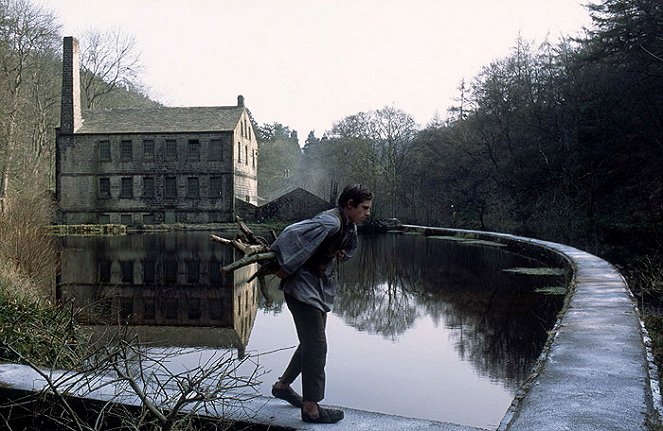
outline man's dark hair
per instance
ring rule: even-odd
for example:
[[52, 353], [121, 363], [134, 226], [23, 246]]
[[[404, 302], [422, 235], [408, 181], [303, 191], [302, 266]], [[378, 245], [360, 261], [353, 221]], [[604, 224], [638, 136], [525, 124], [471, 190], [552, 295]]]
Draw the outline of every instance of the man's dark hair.
[[373, 195], [366, 186], [359, 184], [353, 184], [346, 186], [340, 195], [338, 199], [338, 206], [345, 207], [348, 202], [352, 199], [352, 206], [356, 207], [363, 202], [366, 201], [372, 200]]

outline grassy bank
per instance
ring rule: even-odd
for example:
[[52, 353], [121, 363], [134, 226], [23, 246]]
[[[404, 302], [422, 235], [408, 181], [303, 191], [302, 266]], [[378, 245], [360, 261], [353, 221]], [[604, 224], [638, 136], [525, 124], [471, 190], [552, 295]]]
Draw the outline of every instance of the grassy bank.
[[74, 368], [79, 364], [77, 330], [73, 310], [58, 306], [43, 298], [37, 287], [5, 264], [0, 269], [0, 361], [23, 363], [30, 362], [36, 365], [57, 368]]
[[645, 325], [652, 341], [652, 350], [659, 372], [659, 376], [663, 376], [663, 254], [653, 252], [646, 255], [634, 257], [627, 262], [622, 272], [638, 301]]
[[47, 227], [51, 219], [53, 209], [48, 195], [28, 190], [22, 193], [16, 193], [8, 199], [6, 211], [0, 215], [0, 361], [13, 362], [29, 361], [44, 366], [68, 367], [77, 364], [76, 349], [76, 327], [73, 311], [51, 302], [57, 268], [57, 253], [53, 239]]

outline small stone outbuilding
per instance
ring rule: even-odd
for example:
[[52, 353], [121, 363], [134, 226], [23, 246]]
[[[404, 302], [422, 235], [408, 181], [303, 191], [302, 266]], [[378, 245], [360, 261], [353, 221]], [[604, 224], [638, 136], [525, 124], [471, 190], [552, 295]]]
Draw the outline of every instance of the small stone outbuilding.
[[239, 216], [248, 221], [283, 221], [290, 222], [297, 221], [312, 217], [318, 213], [334, 207], [334, 205], [306, 190], [302, 188], [297, 188], [259, 207], [243, 202], [237, 202], [236, 210]]
[[81, 112], [79, 56], [78, 41], [72, 37], [64, 37], [61, 123], [56, 136], [56, 198], [59, 205], [59, 224], [92, 224], [119, 223], [129, 225], [163, 223], [204, 223], [233, 221], [236, 199], [257, 205], [257, 140], [242, 96], [238, 96], [236, 106], [135, 109], [116, 109], [91, 112], [83, 119]]

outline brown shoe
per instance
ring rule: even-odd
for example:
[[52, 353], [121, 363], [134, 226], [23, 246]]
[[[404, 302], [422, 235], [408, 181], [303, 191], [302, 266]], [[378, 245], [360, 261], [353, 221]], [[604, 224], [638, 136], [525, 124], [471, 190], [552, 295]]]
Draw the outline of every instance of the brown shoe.
[[277, 398], [285, 401], [289, 403], [295, 407], [301, 408], [303, 401], [302, 397], [295, 391], [290, 387], [286, 389], [279, 389], [274, 386], [272, 388], [272, 395]]
[[318, 405], [318, 416], [312, 416], [306, 413], [302, 409], [301, 416], [303, 421], [311, 423], [336, 423], [344, 418], [344, 412], [338, 409], [324, 408]]

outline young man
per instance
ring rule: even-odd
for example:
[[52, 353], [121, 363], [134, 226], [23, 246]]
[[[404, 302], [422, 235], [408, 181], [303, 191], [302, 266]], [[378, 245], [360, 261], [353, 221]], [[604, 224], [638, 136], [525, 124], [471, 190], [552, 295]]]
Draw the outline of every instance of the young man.
[[[301, 409], [302, 420], [315, 423], [334, 423], [344, 418], [343, 410], [319, 407], [318, 402], [324, 398], [327, 344], [325, 330], [327, 314], [332, 308], [336, 291], [336, 261], [343, 262], [351, 258], [357, 246], [357, 225], [370, 215], [373, 194], [366, 187], [358, 184], [346, 186], [339, 198], [337, 207], [319, 214], [311, 219], [301, 221], [286, 228], [271, 247], [276, 254], [280, 269], [276, 274], [281, 280], [280, 285], [295, 323], [299, 344], [283, 374], [272, 388], [272, 394]], [[301, 373], [303, 397], [296, 393], [290, 385]]]

